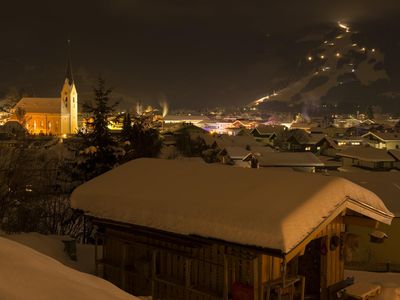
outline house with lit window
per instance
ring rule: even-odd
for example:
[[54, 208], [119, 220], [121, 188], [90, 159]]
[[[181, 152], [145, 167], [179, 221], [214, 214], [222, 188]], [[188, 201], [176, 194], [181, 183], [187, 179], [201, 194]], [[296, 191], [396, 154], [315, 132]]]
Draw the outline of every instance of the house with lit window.
[[257, 141], [270, 145], [274, 145], [274, 142], [280, 132], [287, 130], [285, 126], [277, 125], [260, 125], [255, 128], [251, 130], [251, 135], [253, 135]]
[[386, 150], [395, 149], [399, 149], [400, 147], [400, 133], [394, 132], [372, 132], [370, 131], [362, 136], [370, 146], [375, 148], [382, 149], [388, 149]]
[[347, 147], [342, 149], [336, 153], [336, 156], [340, 158], [342, 162], [342, 167], [350, 166], [354, 166], [374, 170], [389, 170], [397, 167], [398, 163], [396, 157], [389, 152], [383, 149], [379, 149], [368, 146], [354, 146], [352, 147]]
[[60, 93], [60, 97], [50, 98], [40, 98], [24, 97], [18, 102], [14, 108], [14, 118], [21, 122], [30, 134], [53, 135], [76, 134], [78, 131], [78, 95], [73, 76], [70, 57], [68, 57], [66, 71], [65, 80]]

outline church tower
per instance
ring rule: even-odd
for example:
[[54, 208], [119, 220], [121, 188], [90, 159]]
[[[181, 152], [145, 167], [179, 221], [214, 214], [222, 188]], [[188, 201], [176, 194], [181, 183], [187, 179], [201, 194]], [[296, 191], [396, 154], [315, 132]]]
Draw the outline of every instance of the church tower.
[[68, 39], [68, 50], [66, 70], [65, 79], [61, 92], [61, 134], [74, 134], [78, 132], [78, 96], [76, 88], [73, 77], [71, 60], [70, 49], [70, 42]]

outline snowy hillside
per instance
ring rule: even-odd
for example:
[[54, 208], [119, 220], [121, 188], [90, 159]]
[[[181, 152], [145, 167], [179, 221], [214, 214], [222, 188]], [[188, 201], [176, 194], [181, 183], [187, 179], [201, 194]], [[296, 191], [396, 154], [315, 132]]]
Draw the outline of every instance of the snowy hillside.
[[384, 55], [379, 49], [369, 48], [355, 42], [355, 33], [346, 25], [338, 23], [338, 28], [331, 33], [329, 38], [322, 40], [320, 46], [313, 50], [310, 50], [307, 56], [302, 59], [302, 64], [309, 64], [311, 71], [299, 79], [291, 82], [285, 87], [261, 98], [251, 104], [255, 106], [272, 101], [296, 103], [314, 103], [321, 100], [325, 96], [334, 88], [353, 82], [357, 82], [362, 86], [368, 86], [379, 80], [387, 80], [389, 78], [384, 68]]
[[108, 282], [95, 276], [79, 272], [67, 267], [55, 260], [19, 243], [0, 237], [0, 299], [27, 300], [25, 299], [38, 300], [52, 300], [56, 299], [61, 300], [87, 300], [91, 299], [102, 300], [138, 300], [138, 298], [130, 295]]

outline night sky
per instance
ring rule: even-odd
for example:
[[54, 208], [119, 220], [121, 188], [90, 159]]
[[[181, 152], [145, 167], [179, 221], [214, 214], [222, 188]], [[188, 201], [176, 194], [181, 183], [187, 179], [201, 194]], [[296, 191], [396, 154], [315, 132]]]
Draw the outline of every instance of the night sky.
[[[0, 51], [0, 97], [11, 87], [25, 88], [42, 97], [58, 96], [64, 76], [66, 53], [66, 39], [71, 38], [73, 69], [81, 102], [90, 97], [93, 83], [100, 72], [111, 86], [115, 87], [114, 96], [122, 99], [122, 106], [129, 107], [138, 100], [151, 105], [166, 99], [173, 108], [186, 107], [205, 107], [243, 105], [267, 93], [280, 81], [289, 76], [308, 47], [320, 38], [319, 34], [340, 20], [354, 24], [388, 47], [397, 47], [396, 53], [400, 53], [400, 1], [378, 1], [374, 0], [348, 1], [230, 1], [226, 0], [194, 1], [108, 0], [24, 1], [2, 1], [0, 17], [1, 46]], [[305, 37], [309, 44], [299, 43], [301, 37]]]

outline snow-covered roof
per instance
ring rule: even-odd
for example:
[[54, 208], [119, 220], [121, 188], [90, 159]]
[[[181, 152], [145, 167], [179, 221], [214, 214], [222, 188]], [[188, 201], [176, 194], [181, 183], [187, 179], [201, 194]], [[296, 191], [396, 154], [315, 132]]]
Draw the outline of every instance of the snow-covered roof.
[[366, 138], [371, 135], [372, 135], [383, 141], [399, 141], [400, 139], [400, 133], [394, 132], [369, 132], [365, 134], [362, 137]]
[[338, 156], [353, 158], [365, 161], [376, 162], [394, 162], [395, 160], [386, 150], [374, 148], [369, 146], [351, 146], [341, 150], [341, 151], [336, 153], [337, 157]]
[[392, 150], [388, 150], [388, 154], [389, 153], [398, 161], [400, 161], [400, 150], [396, 149], [390, 149]]
[[285, 127], [281, 125], [267, 125], [261, 124], [254, 129], [253, 128], [253, 132], [257, 130], [260, 135], [269, 135], [275, 133], [275, 134], [279, 132], [284, 130]]
[[51, 300], [55, 299], [60, 300], [88, 300], [92, 299], [101, 300], [139, 300], [139, 299], [121, 290], [109, 282], [93, 275], [80, 272], [72, 269], [51, 258], [36, 251], [26, 246], [0, 236], [0, 299], [8, 299], [19, 300], [32, 299]]
[[261, 156], [268, 155], [268, 153], [275, 152], [275, 150], [273, 148], [265, 146], [251, 146], [250, 149], [251, 153], [256, 156]]
[[20, 108], [24, 109], [25, 112], [30, 113], [41, 113], [56, 114], [60, 114], [61, 112], [61, 102], [60, 98], [34, 98], [24, 97], [26, 98], [23, 98], [16, 104], [15, 108]]
[[201, 164], [172, 160], [150, 159], [144, 158], [129, 162], [85, 183], [73, 191], [71, 198], [73, 207], [84, 211], [94, 217], [147, 227], [185, 235], [197, 235], [242, 244], [280, 250], [284, 253], [288, 253], [321, 225], [327, 218], [348, 208], [390, 225], [392, 215], [377, 195], [355, 184], [342, 178], [296, 172], [271, 172], [265, 169], [235, 168], [221, 165]]
[[195, 133], [191, 135], [191, 139], [196, 139], [198, 137], [202, 138], [205, 142], [207, 145], [211, 145], [215, 142], [221, 150], [222, 148], [228, 147], [237, 146], [245, 148], [248, 146], [250, 147], [255, 146], [261, 146], [262, 144], [256, 141], [254, 137], [252, 136], [244, 135], [240, 135], [232, 136], [224, 134], [222, 135], [213, 135], [206, 133], [201, 134]]
[[228, 147], [224, 147], [224, 148], [221, 152], [227, 151], [226, 152], [226, 154], [233, 159], [242, 159], [251, 153], [251, 151], [250, 150], [246, 150], [244, 147], [238, 146], [226, 146]]
[[372, 191], [380, 197], [388, 208], [396, 217], [400, 217], [400, 172], [393, 171], [391, 172], [340, 172], [336, 175], [345, 178], [368, 189]]
[[273, 166], [278, 167], [282, 166], [295, 167], [311, 167], [324, 166], [324, 164], [319, 160], [317, 156], [310, 152], [265, 152], [262, 157], [257, 158], [260, 166], [261, 167]]

